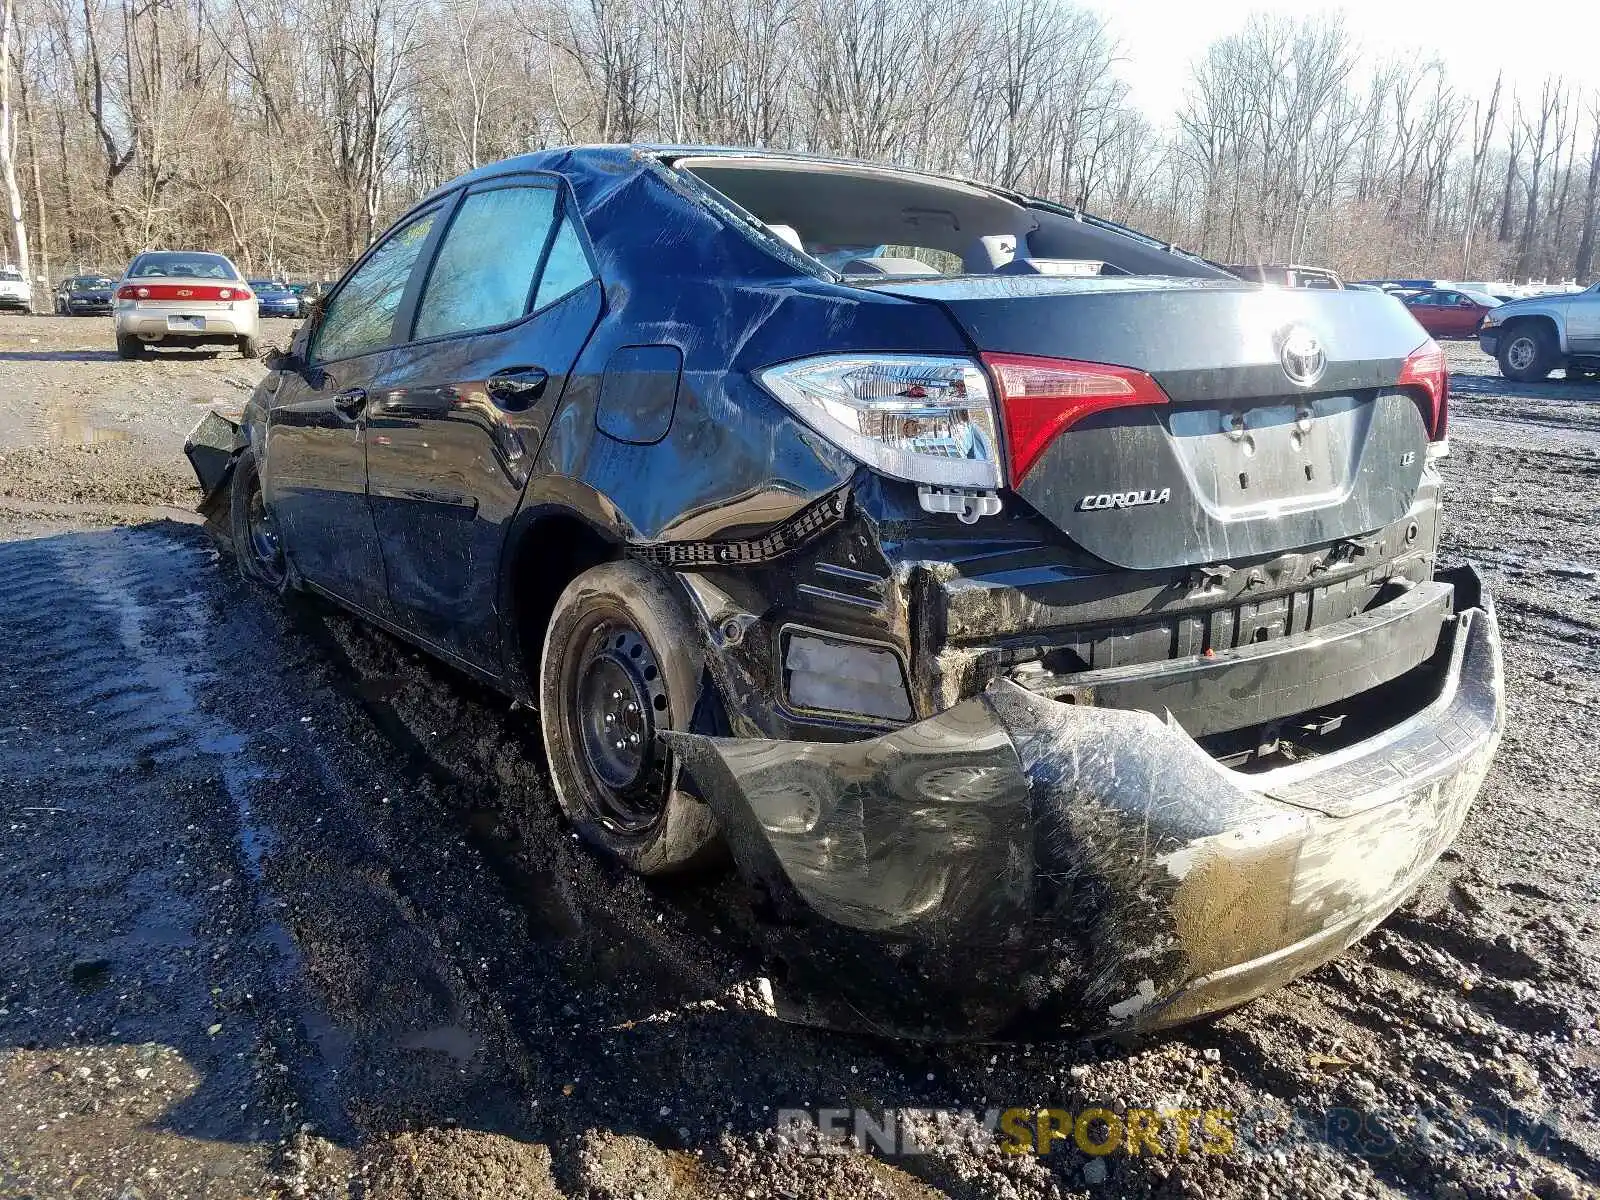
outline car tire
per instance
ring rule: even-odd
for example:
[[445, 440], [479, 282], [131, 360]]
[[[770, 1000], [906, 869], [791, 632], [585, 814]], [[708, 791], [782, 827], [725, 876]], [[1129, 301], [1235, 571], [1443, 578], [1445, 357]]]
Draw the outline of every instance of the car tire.
[[256, 359], [259, 355], [258, 338], [249, 336], [240, 336], [237, 342], [238, 352], [243, 359]]
[[1558, 355], [1549, 331], [1543, 324], [1525, 323], [1512, 326], [1501, 338], [1496, 352], [1502, 376], [1517, 382], [1537, 382], [1546, 379], [1555, 366]]
[[139, 339], [130, 335], [118, 334], [116, 340], [117, 353], [120, 359], [130, 360], [142, 357], [145, 349], [144, 343]]
[[663, 578], [639, 563], [621, 561], [601, 564], [576, 577], [560, 595], [547, 628], [539, 671], [540, 723], [554, 791], [564, 815], [583, 839], [643, 876], [686, 871], [718, 860], [721, 848], [716, 822], [707, 804], [682, 788], [677, 762], [656, 734], [657, 729], [688, 730], [705, 678], [701, 638], [683, 604]]
[[235, 460], [232, 473], [230, 501], [230, 535], [241, 576], [279, 595], [290, 589], [292, 577], [275, 519], [264, 497], [257, 463], [253, 449], [247, 448]]

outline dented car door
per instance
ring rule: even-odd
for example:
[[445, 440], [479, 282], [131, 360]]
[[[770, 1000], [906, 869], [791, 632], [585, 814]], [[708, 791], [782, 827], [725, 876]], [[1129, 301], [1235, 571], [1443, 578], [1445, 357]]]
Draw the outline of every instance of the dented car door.
[[562, 211], [560, 191], [544, 177], [523, 177], [466, 191], [451, 216], [410, 312], [402, 317], [410, 332], [387, 383], [370, 398], [366, 414], [368, 492], [386, 566], [391, 613], [410, 631], [481, 669], [499, 671], [501, 648], [498, 593], [500, 551], [555, 403], [599, 313], [599, 290], [580, 233]]
[[285, 531], [293, 565], [303, 578], [351, 603], [380, 614], [388, 610], [382, 560], [366, 492], [365, 433], [367, 405], [379, 381], [387, 375], [395, 322], [414, 268], [434, 234], [437, 207], [409, 221], [374, 247], [341, 283], [312, 331], [295, 369], [281, 372], [268, 416], [264, 475], [269, 484], [268, 497]]

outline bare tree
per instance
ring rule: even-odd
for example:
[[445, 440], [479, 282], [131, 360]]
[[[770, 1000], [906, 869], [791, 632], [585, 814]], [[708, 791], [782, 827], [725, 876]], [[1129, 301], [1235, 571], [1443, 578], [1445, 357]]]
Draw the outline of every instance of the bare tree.
[[1494, 134], [1504, 72], [1496, 75], [1494, 86], [1486, 106], [1480, 102], [1474, 105], [1471, 156], [1463, 221], [1462, 260], [1462, 275], [1471, 275], [1472, 245], [1478, 217], [1478, 209], [1489, 152]]
[[18, 269], [26, 280], [32, 279], [27, 230], [20, 190], [17, 182], [15, 129], [11, 96], [12, 85], [13, 45], [16, 23], [15, 0], [0, 0], [0, 173], [3, 177], [9, 209], [10, 235]]

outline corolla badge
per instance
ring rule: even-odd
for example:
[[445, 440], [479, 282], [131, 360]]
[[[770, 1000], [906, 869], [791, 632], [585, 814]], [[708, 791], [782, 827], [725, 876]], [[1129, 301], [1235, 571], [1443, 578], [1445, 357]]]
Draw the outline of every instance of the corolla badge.
[[1311, 387], [1320, 379], [1326, 367], [1326, 353], [1320, 341], [1314, 333], [1304, 327], [1296, 325], [1288, 328], [1282, 336], [1280, 347], [1280, 362], [1287, 378], [1293, 383], [1302, 387]]
[[1116, 509], [1169, 503], [1171, 496], [1171, 487], [1158, 489], [1153, 488], [1130, 491], [1084, 495], [1077, 505], [1078, 511], [1094, 511], [1108, 509]]

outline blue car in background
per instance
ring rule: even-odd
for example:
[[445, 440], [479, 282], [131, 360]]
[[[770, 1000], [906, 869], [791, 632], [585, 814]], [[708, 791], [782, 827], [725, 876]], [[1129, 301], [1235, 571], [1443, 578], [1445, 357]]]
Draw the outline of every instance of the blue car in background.
[[279, 281], [253, 279], [248, 281], [258, 300], [258, 311], [261, 316], [298, 318], [301, 314], [299, 297], [291, 291], [287, 285]]

